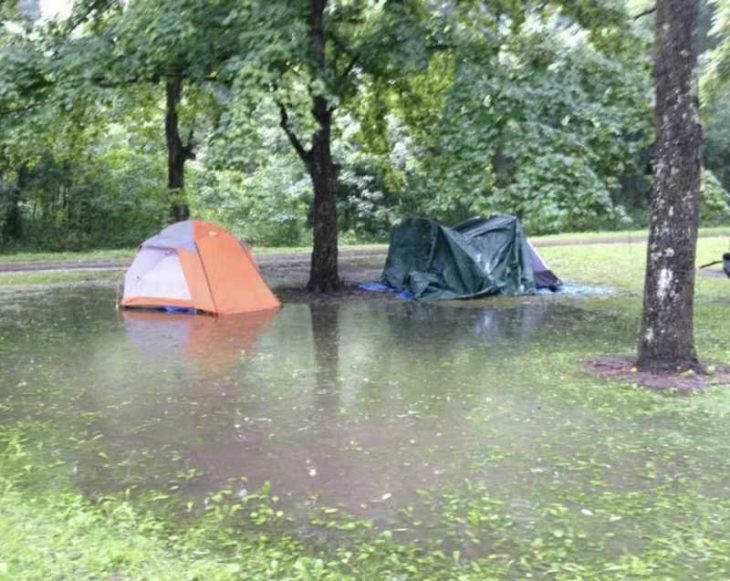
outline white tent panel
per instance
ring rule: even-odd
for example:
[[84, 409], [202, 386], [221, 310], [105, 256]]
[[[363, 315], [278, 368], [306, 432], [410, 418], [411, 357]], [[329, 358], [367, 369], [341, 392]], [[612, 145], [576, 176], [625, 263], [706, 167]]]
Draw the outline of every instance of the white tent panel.
[[157, 248], [142, 248], [125, 276], [124, 298], [142, 297], [185, 300], [190, 300], [191, 296], [177, 252], [173, 250]]

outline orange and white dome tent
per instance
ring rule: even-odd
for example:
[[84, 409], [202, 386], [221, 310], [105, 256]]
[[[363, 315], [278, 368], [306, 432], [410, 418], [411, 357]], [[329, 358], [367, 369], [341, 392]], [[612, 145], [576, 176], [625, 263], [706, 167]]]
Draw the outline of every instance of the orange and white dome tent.
[[248, 249], [231, 234], [220, 226], [200, 221], [182, 221], [169, 226], [142, 244], [124, 279], [124, 290], [120, 305], [124, 307], [157, 308], [187, 308], [214, 314], [230, 314], [264, 310], [279, 307], [280, 303], [264, 281]]

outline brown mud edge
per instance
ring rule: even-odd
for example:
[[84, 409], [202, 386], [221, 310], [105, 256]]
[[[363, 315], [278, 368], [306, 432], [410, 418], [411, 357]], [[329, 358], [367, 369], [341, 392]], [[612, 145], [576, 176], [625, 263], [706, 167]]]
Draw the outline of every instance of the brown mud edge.
[[614, 356], [595, 358], [585, 361], [585, 367], [587, 372], [594, 376], [640, 386], [657, 391], [672, 391], [690, 393], [704, 390], [711, 387], [730, 385], [730, 366], [720, 363], [706, 363], [707, 374], [699, 374], [690, 372], [671, 374], [656, 374], [638, 371], [635, 367], [635, 358]]

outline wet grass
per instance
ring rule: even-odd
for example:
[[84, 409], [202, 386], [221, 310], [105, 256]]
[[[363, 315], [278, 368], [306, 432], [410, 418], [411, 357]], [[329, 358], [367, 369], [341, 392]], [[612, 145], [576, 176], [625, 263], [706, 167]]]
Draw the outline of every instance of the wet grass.
[[[648, 232], [647, 227], [642, 229], [637, 229], [614, 231], [601, 231], [573, 232], [541, 236], [534, 237], [530, 237], [530, 240], [544, 241], [559, 240], [565, 240], [602, 239], [614, 237], [619, 238], [625, 238], [629, 237], [639, 239], [647, 236]], [[700, 229], [700, 235], [705, 237], [720, 236], [726, 236], [730, 235], [730, 225], [726, 226], [705, 227]]]
[[0, 264], [26, 263], [43, 262], [81, 262], [122, 259], [132, 259], [135, 252], [135, 248], [125, 248], [121, 249], [101, 249], [85, 251], [51, 252], [15, 252], [0, 254]]
[[[5, 308], [18, 310], [0, 317], [0, 350], [4, 367], [0, 387], [0, 579], [491, 579], [516, 578], [593, 579], [721, 579], [730, 577], [730, 390], [720, 387], [692, 396], [656, 393], [586, 375], [581, 361], [590, 356], [632, 353], [640, 313], [645, 245], [549, 247], [540, 252], [556, 272], [567, 280], [617, 289], [620, 295], [585, 299], [558, 296], [499, 300], [472, 310], [372, 302], [353, 305], [346, 299], [326, 305], [318, 317], [340, 310], [331, 325], [323, 318], [315, 335], [306, 304], [290, 305], [257, 347], [235, 345], [233, 361], [244, 366], [209, 369], [207, 357], [188, 350], [177, 366], [174, 354], [140, 359], [128, 342], [116, 338], [119, 322], [106, 311], [110, 288], [87, 295], [79, 284], [64, 304], [53, 297], [70, 291], [54, 288], [43, 305], [12, 298]], [[299, 492], [288, 498], [284, 485], [254, 479], [253, 457], [222, 456], [223, 476], [210, 483], [209, 469], [193, 464], [185, 449], [204, 449], [231, 420], [274, 459], [261, 472], [276, 477], [276, 464], [301, 456], [292, 466], [313, 483], [329, 458], [358, 460], [355, 471], [329, 495]], [[697, 279], [696, 341], [702, 357], [730, 362], [730, 341], [724, 321], [730, 314], [730, 279], [700, 275]], [[702, 239], [697, 262], [710, 262], [728, 248], [724, 239]], [[502, 335], [472, 335], [484, 315], [498, 320]], [[369, 507], [336, 500], [362, 486]], [[21, 283], [38, 289], [70, 273], [53, 274]], [[237, 460], [251, 480], [234, 483]], [[166, 360], [164, 373], [152, 373], [150, 360]], [[86, 311], [103, 293], [99, 313]], [[382, 472], [395, 474], [395, 480], [380, 480]], [[141, 386], [127, 379], [142, 376]]]
[[71, 272], [57, 271], [43, 271], [41, 272], [0, 272], [0, 289], [12, 290], [28, 286], [37, 287], [56, 285], [99, 283], [104, 284], [112, 284], [118, 282], [121, 278], [120, 271], [75, 271]]
[[[579, 246], [549, 247], [541, 248], [540, 253], [553, 271], [566, 280], [615, 288], [628, 293], [641, 293], [643, 288], [646, 253], [646, 244], [642, 242], [627, 244], [583, 244]], [[696, 264], [701, 265], [721, 258], [723, 253], [728, 251], [728, 239], [723, 237], [699, 239]], [[728, 280], [723, 277], [709, 277], [706, 271], [698, 271], [696, 286], [699, 297], [722, 295], [727, 286]], [[712, 268], [717, 270], [722, 267], [718, 265]]]

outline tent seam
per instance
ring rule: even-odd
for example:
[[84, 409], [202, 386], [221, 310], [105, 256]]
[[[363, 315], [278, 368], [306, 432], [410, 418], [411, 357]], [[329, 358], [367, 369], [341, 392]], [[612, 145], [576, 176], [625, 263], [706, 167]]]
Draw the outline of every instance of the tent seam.
[[209, 292], [211, 300], [213, 303], [216, 315], [220, 315], [214, 295], [209, 279], [206, 267], [202, 257], [200, 249], [196, 241], [193, 241], [197, 252], [196, 253], [200, 262], [205, 277]]

